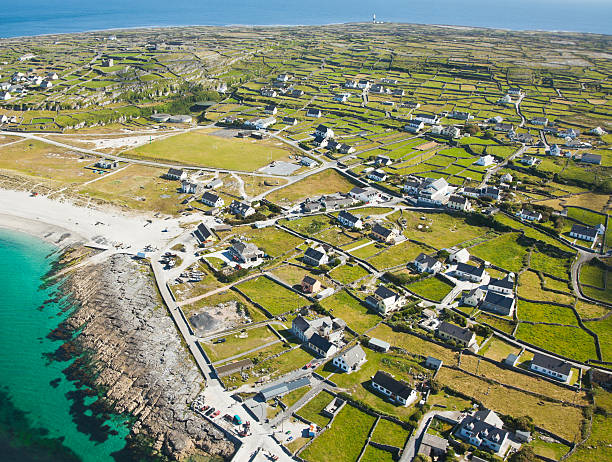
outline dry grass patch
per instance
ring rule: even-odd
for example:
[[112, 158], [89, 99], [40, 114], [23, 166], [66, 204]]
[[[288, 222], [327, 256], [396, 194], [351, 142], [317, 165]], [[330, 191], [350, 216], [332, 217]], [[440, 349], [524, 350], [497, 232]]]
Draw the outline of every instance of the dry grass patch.
[[348, 192], [355, 186], [344, 177], [331, 168], [324, 171], [310, 176], [288, 186], [280, 189], [270, 194], [268, 198], [271, 202], [286, 205], [301, 201], [306, 198], [339, 192]]

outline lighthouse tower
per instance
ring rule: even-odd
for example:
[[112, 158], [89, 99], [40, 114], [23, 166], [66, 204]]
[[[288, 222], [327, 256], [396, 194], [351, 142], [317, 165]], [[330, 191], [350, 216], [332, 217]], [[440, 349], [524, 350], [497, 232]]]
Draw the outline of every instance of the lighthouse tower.
[[375, 24], [376, 22], [376, 15], [375, 13], [373, 14], [372, 23]]

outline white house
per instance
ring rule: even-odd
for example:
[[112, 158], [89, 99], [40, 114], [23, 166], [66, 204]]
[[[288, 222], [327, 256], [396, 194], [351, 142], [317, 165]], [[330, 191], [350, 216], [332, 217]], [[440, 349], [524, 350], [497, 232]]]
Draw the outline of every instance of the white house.
[[412, 120], [421, 121], [425, 124], [434, 125], [434, 124], [438, 124], [439, 120], [439, 118], [434, 114], [429, 114], [419, 113], [421, 114], [416, 114], [412, 119]]
[[366, 188], [366, 189], [358, 187], [354, 187], [349, 193], [350, 197], [354, 198], [356, 200], [361, 202], [368, 203], [375, 201], [379, 196], [379, 192], [372, 188]]
[[240, 216], [244, 218], [248, 217], [256, 213], [255, 209], [248, 204], [235, 200], [230, 203], [229, 209], [230, 213], [236, 215]]
[[419, 273], [429, 273], [434, 274], [438, 272], [442, 269], [442, 263], [436, 259], [426, 254], [420, 253], [413, 261], [412, 263]]
[[224, 204], [224, 200], [219, 196], [211, 192], [207, 191], [202, 194], [201, 202], [205, 204], [206, 205], [213, 207], [222, 207]]
[[477, 351], [476, 336], [471, 330], [444, 321], [438, 326], [437, 334], [439, 337], [447, 340], [451, 340], [468, 348], [475, 348]]
[[307, 264], [313, 266], [318, 266], [327, 264], [329, 260], [328, 256], [324, 248], [320, 246], [316, 247], [309, 247], [306, 251], [303, 257], [303, 261]]
[[485, 293], [481, 288], [475, 288], [462, 297], [462, 304], [475, 307], [484, 299]]
[[423, 121], [419, 120], [412, 120], [407, 123], [404, 127], [405, 130], [411, 133], [418, 133], [422, 130], [423, 130], [425, 125]]
[[167, 179], [174, 180], [179, 180], [181, 181], [186, 179], [187, 178], [187, 174], [184, 170], [180, 169], [170, 168], [166, 174], [163, 176]]
[[381, 314], [385, 315], [400, 308], [403, 302], [403, 297], [384, 286], [380, 285], [373, 294], [368, 296], [365, 300], [365, 303]]
[[0, 100], [5, 101], [9, 100], [13, 97], [12, 96], [8, 91], [2, 91], [4, 92], [0, 92]]
[[488, 155], [482, 156], [475, 162], [475, 165], [484, 166], [488, 166], [493, 164], [494, 160], [493, 156], [486, 154]]
[[320, 109], [309, 108], [306, 114], [306, 117], [316, 118], [320, 118], [322, 115], [322, 113]]
[[507, 183], [511, 183], [513, 180], [513, 178], [511, 174], [509, 173], [507, 173], [503, 175], [502, 176], [500, 179], [501, 182]]
[[532, 119], [531, 118], [531, 123], [535, 125], [546, 126], [547, 126], [549, 122], [548, 118], [542, 117], [536, 117]]
[[456, 127], [452, 126], [448, 125], [450, 126], [446, 126], [440, 131], [440, 135], [451, 139], [455, 139], [460, 137], [461, 135], [460, 129]]
[[530, 366], [530, 370], [555, 379], [565, 383], [568, 383], [572, 375], [572, 369], [571, 364], [562, 360], [553, 357], [538, 353], [535, 353]]
[[371, 381], [372, 388], [381, 393], [397, 404], [403, 406], [407, 406], [413, 403], [417, 397], [416, 391], [405, 382], [396, 380], [389, 374], [382, 371], [377, 371]]
[[370, 172], [367, 177], [371, 180], [377, 182], [385, 181], [387, 177], [387, 173], [383, 171], [377, 169]]
[[471, 205], [467, 197], [459, 195], [451, 195], [446, 205], [450, 209], [466, 211], [470, 210]]
[[512, 295], [514, 287], [514, 278], [513, 273], [511, 273], [505, 277], [501, 279], [491, 278], [488, 285], [488, 290], [500, 293], [506, 295]]
[[449, 258], [449, 262], [454, 263], [466, 263], [470, 260], [470, 255], [467, 249], [463, 248], [461, 249], [451, 253], [448, 258]]
[[366, 361], [366, 354], [359, 343], [351, 347], [341, 354], [335, 357], [332, 361], [333, 365], [337, 367], [347, 373], [349, 373], [358, 370], [362, 364]]
[[460, 279], [466, 280], [471, 282], [480, 283], [487, 274], [485, 270], [481, 267], [477, 267], [466, 263], [458, 263], [456, 268], [453, 273]]
[[489, 410], [481, 410], [465, 417], [461, 422], [456, 432], [457, 435], [471, 444], [482, 450], [488, 450], [503, 456], [508, 446], [509, 433], [503, 429], [503, 421], [493, 412]]
[[198, 188], [198, 184], [184, 180], [181, 183], [180, 193], [192, 194], [196, 193]]
[[598, 233], [597, 228], [594, 228], [577, 224], [573, 224], [569, 234], [572, 237], [592, 242], [596, 240]]
[[338, 220], [342, 225], [350, 228], [361, 229], [363, 228], [363, 224], [362, 219], [354, 215], [349, 212], [342, 210], [338, 216]]
[[314, 133], [315, 137], [321, 137], [319, 138], [329, 139], [334, 137], [334, 131], [330, 128], [322, 124], [319, 124]]
[[554, 144], [550, 147], [549, 151], [549, 155], [558, 157], [562, 155], [560, 147], [556, 144]]
[[538, 212], [521, 209], [517, 214], [517, 216], [523, 220], [532, 221], [539, 221], [543, 218], [542, 217], [541, 213]]

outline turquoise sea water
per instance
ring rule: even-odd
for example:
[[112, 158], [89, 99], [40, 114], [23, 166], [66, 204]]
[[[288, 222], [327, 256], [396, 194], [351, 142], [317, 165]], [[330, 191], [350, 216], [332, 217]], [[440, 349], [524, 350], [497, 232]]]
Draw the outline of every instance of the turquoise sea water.
[[124, 420], [116, 417], [103, 423], [109, 427], [101, 428], [88, 407], [97, 398], [86, 396], [71, 382], [67, 380], [62, 372], [71, 362], [50, 361], [46, 355], [54, 352], [62, 342], [46, 338], [67, 315], [62, 309], [67, 301], [49, 301], [57, 298], [56, 287], [41, 288], [41, 278], [50, 270], [57, 248], [30, 236], [0, 229], [0, 325], [2, 329], [0, 336], [0, 461], [67, 461], [102, 462], [115, 460], [112, 455], [123, 448], [128, 430]]
[[250, 0], [173, 0], [106, 0], [102, 2], [91, 0], [64, 0], [60, 1], [31, 0], [24, 2], [9, 2], [0, 14], [0, 37], [8, 37], [148, 26], [245, 24], [258, 25], [307, 25], [370, 21], [374, 12], [378, 20], [392, 22], [457, 25], [524, 30], [560, 30], [611, 34], [612, 30], [612, 0], [510, 0], [494, 2], [487, 0], [434, 0], [426, 2], [419, 0], [386, 0], [382, 2], [358, 0], [269, 0], [265, 2]]

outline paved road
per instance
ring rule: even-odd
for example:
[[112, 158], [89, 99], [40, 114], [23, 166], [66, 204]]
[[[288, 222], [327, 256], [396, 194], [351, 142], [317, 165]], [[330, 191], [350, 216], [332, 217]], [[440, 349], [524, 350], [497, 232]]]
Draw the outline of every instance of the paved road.
[[411, 462], [416, 455], [416, 451], [420, 443], [424, 429], [429, 423], [432, 418], [437, 415], [443, 416], [455, 420], [459, 420], [461, 412], [455, 411], [430, 411], [424, 415], [417, 429], [413, 433], [406, 445], [399, 460], [401, 462]]

